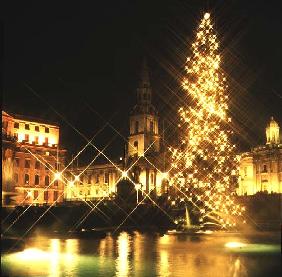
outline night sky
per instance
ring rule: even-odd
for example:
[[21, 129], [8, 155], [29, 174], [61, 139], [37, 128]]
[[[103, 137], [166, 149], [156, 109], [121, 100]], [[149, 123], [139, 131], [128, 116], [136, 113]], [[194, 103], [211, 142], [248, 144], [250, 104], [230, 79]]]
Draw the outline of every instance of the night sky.
[[[184, 72], [184, 65], [194, 38], [195, 30], [205, 11], [211, 12], [220, 41], [224, 67], [230, 87], [230, 110], [232, 118], [238, 129], [237, 142], [240, 150], [245, 150], [260, 143], [264, 143], [265, 126], [270, 116], [274, 116], [282, 128], [282, 76], [281, 72], [282, 56], [282, 31], [281, 8], [278, 1], [248, 1], [244, 0], [232, 1], [176, 1], [157, 0], [147, 1], [114, 1], [34, 1], [10, 1], [1, 9], [4, 35], [3, 94], [3, 109], [8, 112], [29, 115], [57, 122], [61, 125], [61, 144], [72, 154], [79, 150], [85, 143], [84, 138], [73, 129], [70, 124], [88, 139], [95, 135], [94, 144], [101, 149], [110, 143], [105, 152], [114, 157], [122, 156], [124, 141], [107, 123], [108, 122], [124, 136], [128, 136], [128, 115], [135, 102], [135, 93], [141, 61], [146, 55], [151, 72], [151, 78], [153, 89], [153, 101], [165, 123], [167, 141], [178, 131], [173, 123], [177, 117], [177, 110], [183, 103], [183, 92], [180, 85]], [[81, 163], [96, 153], [89, 147]]]

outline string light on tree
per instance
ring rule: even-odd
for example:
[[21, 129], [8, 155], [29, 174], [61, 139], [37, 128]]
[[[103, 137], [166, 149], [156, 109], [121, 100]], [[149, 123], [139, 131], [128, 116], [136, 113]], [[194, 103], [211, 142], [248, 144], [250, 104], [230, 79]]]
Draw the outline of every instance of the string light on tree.
[[182, 84], [184, 89], [192, 99], [190, 104], [179, 109], [180, 121], [180, 127], [183, 132], [182, 144], [177, 148], [171, 148], [172, 158], [172, 171], [171, 186], [175, 193], [175, 197], [174, 201], [181, 198], [185, 195], [186, 201], [190, 201], [198, 208], [203, 221], [208, 220], [225, 227], [235, 226], [236, 216], [240, 216], [243, 209], [238, 205], [234, 205], [233, 193], [234, 189], [234, 184], [237, 179], [239, 158], [235, 153], [235, 146], [230, 140], [232, 133], [230, 126], [231, 119], [228, 116], [228, 88], [224, 74], [221, 68], [221, 58], [218, 51], [219, 45], [216, 34], [213, 28], [210, 14], [206, 13], [200, 23], [196, 34], [196, 38], [192, 46], [192, 56], [188, 58], [185, 68], [186, 74]]

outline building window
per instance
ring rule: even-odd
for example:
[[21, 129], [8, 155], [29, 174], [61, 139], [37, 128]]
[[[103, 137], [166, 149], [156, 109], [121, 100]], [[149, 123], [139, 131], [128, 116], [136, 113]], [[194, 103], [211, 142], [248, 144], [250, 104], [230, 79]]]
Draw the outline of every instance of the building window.
[[263, 172], [267, 172], [267, 165], [263, 165]]
[[153, 133], [153, 122], [151, 120], [150, 125], [150, 132]]
[[109, 173], [106, 172], [104, 175], [104, 183], [108, 184], [109, 182]]
[[39, 126], [35, 126], [35, 131], [39, 132]]
[[88, 175], [88, 184], [91, 184], [91, 175]]
[[25, 168], [30, 168], [30, 160], [25, 160]]
[[18, 167], [20, 166], [20, 159], [19, 158], [15, 158], [15, 162], [17, 168]]
[[54, 182], [54, 186], [58, 187], [58, 180], [55, 180]]
[[14, 123], [14, 128], [18, 129], [19, 127], [19, 123], [17, 122]]
[[35, 143], [38, 144], [39, 142], [39, 137], [37, 136], [35, 136]]
[[48, 191], [44, 191], [44, 201], [48, 201]]
[[54, 200], [55, 202], [58, 198], [58, 191], [54, 191]]
[[14, 133], [14, 136], [17, 141], [18, 139], [18, 133]]
[[25, 184], [29, 184], [29, 175], [27, 174], [25, 174], [25, 178], [24, 181], [25, 179]]
[[47, 176], [49, 175], [45, 176], [45, 186], [48, 186], [49, 184], [49, 176]]
[[137, 120], [135, 123], [135, 133], [138, 133], [139, 131], [139, 123]]
[[27, 141], [28, 143], [29, 139], [29, 135], [27, 134], [25, 134], [25, 141]]
[[45, 144], [48, 145], [48, 137], [45, 137]]
[[18, 174], [16, 172], [14, 175], [14, 179], [16, 184], [18, 183]]
[[40, 169], [40, 162], [37, 160], [36, 159], [35, 165], [35, 169]]
[[154, 184], [154, 174], [152, 173], [151, 172], [150, 179], [151, 184]]
[[47, 127], [45, 127], [45, 133], [49, 133], [49, 128]]
[[38, 197], [38, 191], [36, 190], [34, 190], [34, 199], [36, 200]]
[[137, 150], [138, 148], [138, 141], [134, 141], [134, 148], [135, 146]]
[[96, 174], [96, 183], [99, 183], [99, 174]]
[[30, 130], [29, 124], [25, 124], [25, 128], [26, 130]]
[[35, 185], [39, 185], [39, 175], [35, 175]]

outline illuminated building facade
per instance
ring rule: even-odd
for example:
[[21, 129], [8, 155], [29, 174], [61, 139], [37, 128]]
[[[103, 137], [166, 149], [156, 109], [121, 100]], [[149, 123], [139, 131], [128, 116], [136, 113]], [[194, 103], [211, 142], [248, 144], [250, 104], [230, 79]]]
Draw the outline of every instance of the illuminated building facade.
[[[60, 177], [59, 172], [64, 168], [64, 164], [66, 151], [59, 149], [59, 126], [36, 119], [16, 115], [12, 115], [2, 111], [2, 192], [4, 203], [2, 200], [2, 205], [37, 205], [57, 203], [63, 201], [64, 185]], [[9, 203], [8, 196], [12, 196], [14, 203]]]
[[67, 184], [65, 188], [65, 199], [68, 201], [74, 201], [91, 200], [104, 198], [108, 198], [116, 193], [116, 185], [119, 180], [121, 176], [121, 172], [116, 168], [121, 168], [121, 165], [117, 164], [97, 164], [86, 167], [79, 167], [71, 171], [71, 173], [68, 179], [70, 180]]
[[164, 190], [164, 182], [167, 176], [166, 172], [165, 155], [161, 148], [161, 137], [159, 131], [159, 119], [157, 110], [152, 104], [152, 90], [150, 82], [148, 66], [145, 59], [144, 59], [141, 71], [140, 78], [137, 90], [137, 103], [131, 112], [129, 120], [129, 133], [126, 162], [126, 166], [135, 183], [139, 185], [139, 188], [147, 193], [154, 191], [159, 196]]
[[240, 165], [240, 178], [239, 187], [237, 190], [238, 195], [252, 195], [258, 192], [277, 193], [282, 193], [282, 144], [280, 143], [279, 126], [277, 122], [272, 117], [269, 123], [266, 128], [266, 145], [260, 146], [253, 148], [251, 152], [243, 153], [241, 158]]
[[68, 179], [70, 180], [67, 185], [65, 191], [65, 199], [68, 201], [76, 201], [91, 200], [105, 198], [109, 198], [117, 192], [117, 184], [120, 179], [128, 177], [143, 191], [147, 193], [154, 191], [159, 196], [164, 190], [163, 184], [166, 183], [167, 174], [165, 173], [165, 153], [161, 152], [161, 148], [158, 121], [159, 119], [157, 111], [151, 102], [152, 96], [152, 91], [149, 78], [149, 72], [145, 59], [144, 61], [140, 76], [139, 84], [137, 90], [137, 103], [134, 107], [130, 115], [129, 122], [129, 134], [127, 146], [126, 157], [118, 163], [94, 164], [90, 166], [83, 166], [68, 171], [70, 175]]

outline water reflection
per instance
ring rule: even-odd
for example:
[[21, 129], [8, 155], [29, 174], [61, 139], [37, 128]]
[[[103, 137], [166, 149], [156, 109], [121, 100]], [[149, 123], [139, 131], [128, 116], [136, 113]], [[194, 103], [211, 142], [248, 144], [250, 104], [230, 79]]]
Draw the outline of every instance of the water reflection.
[[129, 256], [130, 250], [131, 252], [129, 238], [129, 234], [125, 232], [122, 232], [119, 236], [117, 242], [118, 256], [116, 260], [116, 276], [119, 277], [129, 276], [130, 268], [131, 268], [128, 256]]
[[84, 240], [70, 239], [64, 240], [58, 239], [36, 238], [27, 242], [27, 248], [23, 251], [2, 255], [1, 264], [3, 272], [2, 276], [44, 276], [48, 277], [65, 276], [71, 277], [78, 276], [162, 276], [166, 277], [171, 276], [228, 276], [232, 277], [243, 276], [280, 276], [281, 271], [280, 260], [280, 241], [267, 243], [267, 238], [260, 244], [257, 238], [244, 238], [239, 235], [231, 236], [225, 235], [204, 235], [197, 238], [188, 235], [180, 236], [168, 235], [160, 236], [156, 234], [142, 234], [138, 232], [130, 233], [122, 232], [117, 237], [108, 235], [104, 240]]

